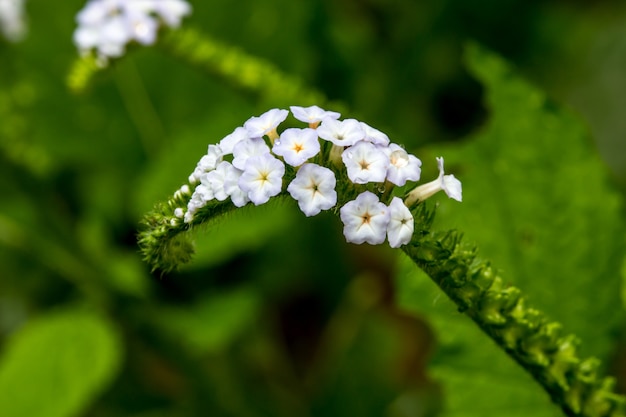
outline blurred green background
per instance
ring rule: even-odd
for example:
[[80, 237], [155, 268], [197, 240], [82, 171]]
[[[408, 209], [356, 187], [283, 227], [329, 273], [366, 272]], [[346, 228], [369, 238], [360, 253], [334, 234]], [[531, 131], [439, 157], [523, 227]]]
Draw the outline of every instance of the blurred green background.
[[[182, 185], [206, 149], [249, 118], [273, 107], [301, 104], [278, 94], [262, 97], [191, 66], [160, 46], [135, 48], [98, 75], [84, 94], [72, 94], [65, 82], [77, 53], [71, 41], [75, 17], [84, 1], [27, 1], [28, 36], [20, 43], [0, 42], [0, 414], [4, 416], [251, 416], [559, 416], [539, 387], [463, 317], [398, 253], [388, 248], [345, 244], [339, 219], [327, 213], [306, 219], [291, 201], [248, 207], [195, 234], [197, 253], [190, 264], [171, 274], [152, 273], [141, 260], [136, 241], [140, 217]], [[358, 118], [381, 130], [422, 159], [424, 180], [436, 177], [435, 156], [445, 155], [447, 169], [464, 182], [464, 202], [459, 205], [438, 195], [438, 228], [458, 228], [538, 306], [581, 337], [583, 353], [601, 358], [622, 392], [626, 391], [620, 275], [624, 275], [624, 196], [626, 186], [626, 5], [623, 1], [440, 0], [252, 1], [207, 0], [191, 2], [195, 12], [182, 24], [269, 62], [347, 109], [342, 116]], [[507, 60], [515, 70], [505, 69], [495, 56], [467, 58], [466, 43], [475, 41]]]

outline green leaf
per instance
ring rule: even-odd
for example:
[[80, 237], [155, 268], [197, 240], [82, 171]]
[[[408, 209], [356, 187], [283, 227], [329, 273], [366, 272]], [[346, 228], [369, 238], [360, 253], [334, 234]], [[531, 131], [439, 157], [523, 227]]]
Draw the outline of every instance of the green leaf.
[[108, 322], [99, 316], [83, 311], [66, 311], [52, 314], [36, 319], [28, 323], [8, 341], [0, 361], [0, 401], [3, 415], [17, 417], [69, 417], [81, 414], [88, 406], [107, 386], [118, 371], [121, 358], [120, 343], [117, 335]]
[[[621, 203], [619, 195], [609, 186], [606, 169], [597, 156], [584, 124], [573, 114], [547, 99], [543, 93], [520, 78], [502, 59], [473, 44], [467, 50], [468, 69], [485, 85], [487, 104], [492, 116], [484, 130], [462, 146], [439, 151], [446, 158], [446, 170], [463, 180], [464, 201], [461, 205], [446, 201], [438, 211], [436, 227], [443, 223], [463, 231], [469, 240], [477, 242], [482, 258], [490, 259], [506, 278], [523, 291], [533, 305], [564, 325], [567, 333], [574, 333], [582, 339], [581, 353], [606, 359], [614, 341], [612, 333], [620, 319], [620, 261], [623, 250], [624, 223], [620, 217]], [[445, 415], [515, 415], [559, 415], [547, 397], [533, 381], [465, 317], [456, 312], [448, 300], [439, 300], [438, 290], [422, 276], [416, 277], [415, 267], [406, 265], [399, 277], [401, 305], [427, 315], [439, 335], [441, 347], [433, 363], [433, 373], [442, 378], [448, 396]]]

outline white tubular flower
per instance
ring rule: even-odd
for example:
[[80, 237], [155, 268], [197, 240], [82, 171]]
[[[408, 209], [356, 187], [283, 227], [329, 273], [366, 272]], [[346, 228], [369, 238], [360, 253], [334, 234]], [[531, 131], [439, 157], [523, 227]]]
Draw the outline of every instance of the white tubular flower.
[[274, 143], [272, 150], [274, 154], [282, 156], [287, 164], [295, 167], [301, 165], [310, 158], [316, 155], [320, 152], [320, 145], [316, 131], [310, 128], [301, 129], [293, 128], [285, 130]]
[[195, 189], [187, 206], [187, 211], [184, 215], [184, 222], [188, 223], [192, 221], [195, 214], [198, 210], [206, 205], [206, 203], [214, 198], [213, 190], [211, 189], [210, 184], [199, 184]]
[[251, 157], [270, 153], [270, 149], [267, 145], [264, 140], [259, 137], [245, 139], [239, 142], [233, 149], [233, 165], [240, 170], [244, 170], [246, 165], [246, 161]]
[[208, 148], [207, 154], [202, 157], [198, 163], [194, 171], [189, 178], [189, 182], [194, 183], [200, 180], [202, 175], [215, 169], [220, 162], [222, 161], [223, 157], [223, 153], [218, 145], [209, 145]]
[[361, 141], [344, 150], [342, 154], [342, 159], [347, 169], [347, 174], [351, 181], [357, 184], [364, 184], [370, 182], [384, 182], [387, 175], [387, 171], [389, 166], [389, 158], [384, 151], [372, 143]]
[[414, 231], [414, 220], [411, 213], [400, 198], [394, 197], [389, 205], [390, 219], [387, 231], [387, 236], [389, 243], [392, 248], [397, 248], [410, 242]]
[[435, 159], [437, 159], [439, 171], [439, 177], [435, 180], [417, 187], [411, 191], [405, 200], [405, 204], [410, 207], [418, 202], [426, 199], [443, 189], [447, 196], [460, 202], [462, 201], [462, 187], [461, 182], [452, 175], [444, 175], [444, 161], [442, 156]]
[[384, 242], [386, 237], [390, 218], [389, 208], [385, 204], [381, 203], [376, 195], [367, 190], [359, 195], [356, 199], [345, 204], [340, 210], [340, 217], [344, 225], [343, 233], [347, 241], [351, 243], [360, 244], [366, 242], [370, 244], [379, 244]]
[[222, 139], [219, 143], [220, 148], [221, 148], [224, 155], [228, 155], [233, 153], [233, 149], [238, 143], [242, 141], [250, 138], [246, 129], [242, 127], [237, 127], [233, 132]]
[[386, 146], [390, 143], [388, 136], [384, 133], [370, 126], [363, 122], [359, 122], [364, 133], [364, 137], [363, 140], [374, 143], [374, 144]]
[[245, 168], [238, 182], [240, 188], [247, 193], [249, 199], [256, 205], [264, 204], [272, 197], [279, 194], [282, 189], [282, 178], [285, 172], [285, 167], [283, 163], [267, 152], [266, 154], [251, 157], [247, 159]]
[[0, 30], [6, 39], [12, 42], [17, 42], [23, 39], [26, 34], [26, 24], [24, 16], [24, 0], [0, 0]]
[[407, 153], [403, 148], [396, 144], [392, 143], [388, 147], [384, 148], [388, 155], [390, 163], [387, 172], [387, 180], [392, 183], [399, 186], [405, 185], [407, 181], [419, 181], [421, 174], [421, 161], [413, 155]]
[[229, 196], [225, 189], [225, 181], [230, 173], [229, 167], [233, 165], [226, 161], [221, 161], [215, 169], [207, 173], [201, 177], [201, 184], [208, 184], [206, 186], [211, 188], [215, 199], [222, 201], [226, 200]]
[[301, 166], [297, 173], [295, 179], [288, 185], [287, 190], [292, 197], [299, 202], [298, 204], [303, 213], [308, 217], [316, 215], [322, 211], [332, 208], [337, 202], [337, 194], [335, 190], [336, 180], [334, 173], [329, 169], [312, 163], [308, 163]]
[[329, 141], [338, 146], [344, 147], [353, 145], [357, 142], [363, 139], [365, 135], [359, 121], [352, 119], [348, 119], [340, 121], [330, 118], [325, 118], [317, 129], [317, 132], [320, 138]]
[[247, 193], [242, 190], [239, 185], [239, 180], [243, 172], [230, 164], [227, 165], [226, 170], [224, 184], [224, 190], [231, 200], [236, 207], [242, 207], [247, 204], [250, 200], [248, 197]]
[[287, 110], [279, 109], [274, 108], [259, 116], [250, 118], [244, 123], [244, 127], [248, 132], [249, 136], [255, 138], [259, 138], [267, 135], [273, 141], [278, 135], [276, 131], [277, 127], [285, 120], [289, 113]]
[[340, 117], [340, 113], [331, 111], [327, 111], [315, 105], [310, 107], [290, 106], [290, 109], [294, 117], [298, 120], [309, 124], [309, 126], [313, 128], [317, 126], [324, 118], [337, 119]]

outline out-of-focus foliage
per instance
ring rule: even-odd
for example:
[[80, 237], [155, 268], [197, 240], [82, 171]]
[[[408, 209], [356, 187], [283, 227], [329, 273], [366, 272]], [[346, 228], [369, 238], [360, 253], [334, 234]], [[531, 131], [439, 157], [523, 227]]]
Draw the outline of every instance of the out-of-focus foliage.
[[[175, 274], [150, 274], [135, 245], [139, 217], [180, 187], [206, 149], [249, 118], [286, 101], [282, 95], [258, 97], [182, 61], [163, 46], [130, 48], [125, 57], [98, 74], [81, 95], [72, 94], [65, 83], [77, 53], [71, 41], [75, 15], [85, 2], [27, 1], [28, 35], [21, 43], [0, 43], [0, 365], [0, 412], [4, 417], [7, 404], [49, 410], [43, 415], [128, 416], [420, 416], [450, 414], [465, 406], [468, 413], [552, 415], [557, 412], [537, 386], [470, 323], [458, 315], [431, 284], [422, 280], [408, 282], [401, 300], [421, 315], [399, 312], [393, 302], [396, 253], [388, 249], [344, 244], [339, 219], [324, 215], [306, 219], [292, 203], [247, 208], [196, 232], [197, 254], [193, 262]], [[294, 1], [193, 1], [194, 14], [182, 24], [252, 57], [256, 57], [350, 110], [343, 116], [359, 118], [378, 128], [422, 158], [424, 180], [435, 175], [434, 149], [446, 158], [447, 171], [464, 181], [464, 203], [440, 205], [437, 227], [462, 229], [538, 306], [583, 338], [582, 351], [607, 359], [620, 356], [616, 279], [623, 250], [623, 210], [581, 122], [502, 67], [498, 59], [473, 54], [470, 76], [462, 64], [462, 46], [471, 38], [503, 55], [542, 88], [585, 113], [616, 182], [625, 184], [619, 98], [625, 96], [619, 29], [626, 21], [623, 1], [584, 2], [352, 0]], [[485, 398], [468, 389], [493, 391], [495, 398]], [[608, 362], [611, 374], [623, 372], [617, 362]], [[481, 104], [486, 87], [488, 113]]]
[[[500, 59], [474, 45], [468, 48], [467, 59], [471, 71], [487, 88], [485, 96], [491, 116], [484, 130], [462, 146], [441, 150], [464, 179], [465, 199], [474, 202], [457, 208], [447, 203], [438, 212], [440, 227], [453, 226], [477, 241], [481, 256], [491, 261], [512, 284], [521, 288], [535, 306], [565, 325], [564, 331], [574, 333], [583, 339], [582, 352], [608, 361], [612, 349], [613, 333], [621, 318], [619, 269], [624, 251], [624, 228], [619, 195], [607, 185], [607, 177], [597, 156], [592, 150], [590, 138], [584, 126], [569, 112], [547, 99], [545, 95], [522, 80]], [[477, 340], [479, 331], [446, 300], [436, 301], [436, 289], [424, 275], [416, 279], [414, 268], [408, 261], [399, 280], [399, 303], [414, 311], [423, 312], [434, 324], [442, 346], [434, 361], [433, 371], [445, 385], [449, 394], [447, 415], [500, 415], [503, 409], [508, 409], [507, 415], [559, 415], [547, 396], [533, 389], [534, 382], [489, 340]]]
[[98, 316], [86, 311], [77, 310], [53, 313], [27, 324], [6, 347], [0, 367], [0, 402], [3, 414], [9, 416], [31, 416], [62, 417], [76, 414], [92, 401], [93, 397], [101, 393], [118, 371], [121, 359], [121, 349], [119, 337], [111, 325]]

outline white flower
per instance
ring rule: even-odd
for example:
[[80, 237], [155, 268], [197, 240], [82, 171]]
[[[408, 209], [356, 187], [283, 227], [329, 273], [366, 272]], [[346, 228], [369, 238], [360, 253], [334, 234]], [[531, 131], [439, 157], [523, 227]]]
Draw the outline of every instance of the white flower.
[[279, 194], [282, 189], [282, 178], [285, 171], [285, 167], [283, 163], [267, 152], [265, 155], [253, 156], [247, 159], [245, 168], [238, 182], [240, 188], [247, 193], [249, 199], [256, 205], [264, 204], [272, 197]]
[[298, 201], [298, 204], [303, 213], [308, 217], [316, 215], [322, 211], [332, 208], [337, 203], [337, 194], [335, 190], [336, 180], [334, 173], [329, 169], [312, 163], [308, 163], [301, 166], [297, 173], [295, 179], [288, 185], [287, 190], [294, 199]]
[[388, 154], [390, 162], [387, 173], [387, 180], [395, 185], [402, 186], [408, 181], [417, 181], [420, 179], [422, 162], [418, 158], [413, 155], [407, 153], [403, 148], [396, 144], [392, 143], [388, 147], [384, 148]]
[[324, 118], [337, 119], [340, 117], [340, 113], [335, 112], [331, 111], [327, 111], [315, 105], [310, 107], [290, 106], [290, 109], [293, 115], [296, 119], [309, 124], [312, 127], [320, 123]]
[[128, 41], [134, 40], [143, 45], [151, 45], [155, 43], [158, 27], [158, 23], [151, 15], [140, 13], [127, 13], [125, 17], [125, 23], [129, 37]]
[[127, 44], [134, 41], [144, 45], [150, 45], [155, 42], [159, 24], [163, 24], [167, 26], [178, 26], [182, 17], [191, 12], [191, 7], [183, 0], [90, 0], [76, 16], [78, 26], [73, 35], [74, 42], [82, 54], [95, 49], [101, 62], [106, 63], [108, 58], [122, 56]]
[[401, 199], [397, 197], [394, 197], [389, 205], [390, 219], [387, 231], [387, 236], [389, 243], [392, 248], [397, 248], [410, 242], [414, 231], [414, 220], [412, 215]]
[[179, 207], [175, 209], [174, 212], [175, 217], [179, 218], [183, 218], [184, 214], [184, 210], [181, 208]]
[[26, 26], [24, 14], [24, 0], [0, 0], [0, 30], [6, 39], [12, 42], [20, 41], [26, 35]]
[[246, 139], [250, 139], [246, 129], [242, 127], [237, 127], [233, 132], [222, 139], [219, 143], [219, 145], [224, 155], [228, 155], [233, 153], [234, 147], [240, 142]]
[[228, 167], [232, 166], [229, 162], [225, 161], [221, 161], [215, 169], [205, 174], [201, 178], [201, 184], [205, 185], [211, 189], [214, 195], [214, 198], [220, 201], [226, 200], [229, 196], [225, 190], [225, 181], [227, 177], [230, 173]]
[[285, 130], [274, 143], [272, 150], [274, 154], [282, 156], [287, 164], [294, 166], [300, 166], [310, 158], [316, 155], [320, 152], [320, 145], [316, 131], [310, 128], [301, 129], [293, 128]]
[[193, 173], [190, 175], [189, 180], [190, 183], [194, 183], [200, 180], [201, 176], [205, 173], [214, 170], [217, 166], [223, 159], [223, 153], [218, 145], [209, 145], [208, 148], [207, 154], [202, 157], [198, 163]]
[[251, 157], [270, 153], [270, 149], [267, 145], [264, 140], [259, 137], [252, 138], [241, 140], [233, 149], [233, 165], [237, 168], [243, 170], [245, 169], [247, 159]]
[[211, 189], [210, 184], [199, 184], [195, 189], [187, 206], [187, 211], [184, 216], [184, 222], [188, 223], [192, 221], [195, 214], [198, 210], [206, 205], [206, 203], [214, 198], [213, 190]]
[[361, 141], [344, 150], [342, 154], [342, 159], [347, 169], [347, 174], [351, 181], [357, 184], [364, 184], [370, 182], [384, 182], [387, 175], [387, 171], [389, 166], [389, 159], [385, 152], [372, 143]]
[[250, 200], [246, 192], [241, 189], [239, 185], [239, 180], [243, 172], [243, 171], [236, 168], [231, 164], [227, 164], [224, 182], [224, 190], [231, 200], [236, 207], [242, 207], [247, 204]]
[[343, 233], [347, 241], [352, 243], [359, 244], [366, 242], [370, 244], [379, 244], [384, 242], [386, 237], [388, 225], [390, 221], [390, 216], [389, 209], [385, 204], [381, 203], [376, 195], [367, 190], [359, 195], [356, 199], [345, 204], [340, 210], [340, 217], [344, 225]]
[[364, 133], [364, 137], [363, 140], [374, 143], [374, 144], [386, 146], [390, 143], [388, 136], [384, 133], [370, 126], [363, 122], [359, 122]]
[[365, 134], [360, 124], [360, 122], [354, 119], [348, 119], [340, 121], [330, 118], [325, 118], [317, 129], [317, 132], [320, 138], [329, 141], [338, 146], [350, 146], [363, 139]]
[[248, 132], [249, 136], [254, 138], [266, 135], [270, 136], [270, 138], [277, 136], [276, 130], [279, 124], [285, 120], [289, 113], [287, 110], [279, 109], [274, 108], [259, 116], [250, 118], [244, 123], [244, 127]]
[[435, 159], [437, 159], [439, 171], [439, 175], [437, 179], [428, 183], [419, 186], [410, 192], [405, 200], [405, 204], [409, 207], [420, 201], [422, 201], [442, 190], [446, 193], [447, 196], [460, 202], [462, 201], [462, 187], [461, 182], [452, 175], [444, 175], [444, 161], [442, 156]]

